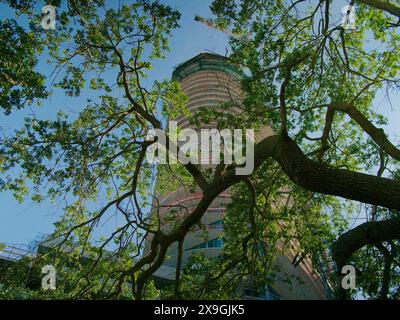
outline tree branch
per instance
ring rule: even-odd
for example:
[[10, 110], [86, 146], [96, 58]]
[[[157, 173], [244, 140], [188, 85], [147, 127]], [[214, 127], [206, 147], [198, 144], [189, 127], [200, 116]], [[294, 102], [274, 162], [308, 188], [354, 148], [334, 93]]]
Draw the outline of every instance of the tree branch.
[[381, 243], [375, 245], [382, 254], [384, 259], [384, 266], [382, 280], [382, 284], [380, 294], [380, 299], [385, 300], [387, 299], [387, 294], [388, 296], [390, 286], [391, 274], [392, 258], [390, 253], [388, 249]]
[[[350, 104], [330, 104], [327, 115], [327, 123], [328, 121], [328, 117], [331, 123], [333, 119], [333, 112], [338, 111], [344, 112], [349, 115], [351, 119], [361, 126], [361, 127], [372, 139], [383, 150], [396, 160], [400, 160], [400, 150], [389, 141], [386, 136], [383, 129], [375, 127], [354, 105]], [[330, 131], [330, 126], [325, 129]]]
[[332, 258], [336, 263], [339, 271], [343, 267], [353, 254], [364, 246], [369, 244], [376, 245], [388, 240], [400, 239], [400, 218], [395, 218], [382, 221], [374, 221], [366, 222], [343, 234], [332, 244]]
[[373, 7], [377, 9], [383, 10], [391, 14], [400, 18], [400, 7], [397, 6], [390, 3], [386, 0], [385, 1], [381, 0], [356, 0], [357, 2], [362, 3], [369, 6]]
[[313, 161], [306, 157], [294, 140], [289, 137], [275, 136], [268, 137], [259, 143], [255, 148], [255, 168], [258, 168], [265, 159], [269, 157], [273, 158], [278, 162], [282, 169], [294, 183], [310, 191], [331, 195], [339, 196], [348, 199], [385, 207], [400, 210], [400, 182], [394, 180], [362, 173], [353, 172], [348, 170], [331, 168]]

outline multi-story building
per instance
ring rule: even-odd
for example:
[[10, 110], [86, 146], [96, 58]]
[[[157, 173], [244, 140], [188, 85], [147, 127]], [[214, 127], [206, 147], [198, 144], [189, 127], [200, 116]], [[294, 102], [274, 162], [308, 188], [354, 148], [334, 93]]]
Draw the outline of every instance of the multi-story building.
[[[221, 104], [229, 101], [239, 105], [242, 99], [241, 80], [244, 75], [223, 56], [207, 53], [202, 53], [176, 67], [173, 73], [173, 79], [180, 82], [184, 91], [188, 97], [187, 107], [193, 114], [201, 107], [220, 108]], [[296, 266], [292, 263], [295, 253], [293, 249], [292, 252], [278, 257], [277, 261], [283, 274], [277, 275], [274, 283], [265, 290], [262, 296], [253, 288], [242, 286], [241, 291], [243, 298], [286, 299], [328, 299], [328, 291], [325, 284], [307, 259]], [[226, 190], [210, 206], [202, 219], [203, 228], [189, 233], [185, 238], [183, 245], [183, 251], [182, 264], [187, 263], [191, 254], [200, 251], [209, 259], [222, 255], [225, 209], [230, 200], [230, 191]], [[164, 227], [166, 229], [173, 219], [168, 220], [167, 216], [176, 217], [187, 214], [197, 203], [202, 196], [201, 189], [191, 189], [176, 185], [171, 181], [170, 187], [162, 190], [156, 190], [155, 198], [157, 199], [156, 209]], [[168, 253], [170, 257], [156, 273], [155, 278], [158, 283], [174, 280], [177, 260], [177, 245], [171, 247]], [[185, 115], [180, 115], [176, 119], [179, 128], [196, 128]], [[272, 134], [271, 128], [265, 127], [256, 132], [255, 141]], [[201, 128], [215, 128], [215, 122], [201, 123]], [[281, 280], [284, 273], [292, 279], [291, 284]], [[228, 112], [240, 112], [238, 108], [232, 107]]]

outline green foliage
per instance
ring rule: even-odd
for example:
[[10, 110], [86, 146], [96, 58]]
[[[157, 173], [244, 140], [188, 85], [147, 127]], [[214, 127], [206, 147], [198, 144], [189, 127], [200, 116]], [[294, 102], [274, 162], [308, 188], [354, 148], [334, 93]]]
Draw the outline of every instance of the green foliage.
[[35, 70], [38, 61], [37, 57], [40, 53], [42, 49], [42, 44], [35, 34], [35, 30], [26, 31], [12, 19], [5, 19], [0, 22], [0, 88], [1, 92], [0, 99], [0, 108], [4, 109], [5, 114], [10, 114], [13, 109], [21, 109], [33, 104], [34, 100], [46, 98], [48, 94], [45, 87], [45, 79], [43, 75]]
[[[47, 294], [49, 298], [111, 298], [132, 299], [133, 294], [129, 287], [135, 276], [127, 273], [138, 257], [144, 231], [134, 223], [136, 212], [129, 207], [133, 198], [139, 209], [145, 211], [151, 196], [148, 191], [152, 183], [153, 167], [146, 163], [137, 166], [146, 135], [142, 125], [143, 119], [136, 111], [135, 103], [144, 104], [147, 111], [171, 116], [184, 109], [184, 97], [178, 84], [163, 80], [148, 89], [140, 85], [152, 66], [152, 61], [164, 57], [171, 31], [178, 26], [180, 13], [156, 1], [138, 1], [116, 7], [113, 2], [93, 1], [89, 6], [81, 2], [72, 1], [57, 9], [58, 18], [55, 30], [43, 30], [40, 26], [41, 17], [30, 7], [37, 2], [6, 1], [17, 14], [31, 21], [29, 31], [12, 20], [1, 20], [1, 52], [0, 65], [1, 105], [8, 115], [13, 109], [27, 107], [34, 99], [47, 98], [48, 92], [61, 89], [71, 98], [81, 95], [83, 90], [91, 90], [91, 97], [76, 116], [60, 110], [53, 120], [27, 117], [23, 127], [0, 142], [0, 172], [5, 174], [0, 178], [0, 190], [11, 190], [19, 201], [25, 201], [28, 194], [33, 202], [65, 200], [64, 213], [55, 226], [54, 238], [64, 240], [62, 251], [57, 247], [44, 257], [34, 261], [37, 266], [47, 262], [55, 266], [60, 280], [55, 292]], [[2, 292], [3, 298], [46, 298], [43, 292], [29, 289], [16, 275], [21, 274], [15, 265], [7, 275]], [[130, 192], [130, 200], [123, 205], [123, 197], [118, 204], [125, 221], [119, 221], [120, 227], [109, 234], [97, 227], [110, 219], [113, 213], [96, 208], [96, 203], [114, 199]], [[45, 84], [44, 77], [36, 71], [37, 61], [48, 57], [48, 64], [54, 69], [51, 81]], [[146, 288], [146, 297], [153, 297], [158, 294], [150, 282]], [[132, 186], [132, 179], [136, 170], [138, 183]], [[170, 103], [171, 108], [162, 110], [162, 102]], [[129, 279], [122, 278], [121, 273], [129, 274]], [[26, 269], [30, 263], [21, 262]], [[65, 246], [74, 250], [65, 252]], [[125, 96], [119, 93], [125, 89]], [[15, 79], [14, 85], [9, 79]]]
[[[180, 13], [159, 1], [142, 0], [116, 5], [111, 1], [68, 1], [64, 7], [59, 0], [48, 2], [59, 7], [56, 30], [43, 30], [40, 26], [41, 16], [32, 9], [40, 2], [3, 0], [17, 15], [29, 21], [27, 26], [18, 25], [17, 20], [3, 19], [0, 24], [0, 106], [7, 116], [14, 110], [40, 104], [54, 92], [62, 90], [70, 102], [86, 91], [90, 97], [75, 115], [61, 109], [53, 119], [26, 118], [23, 126], [0, 141], [0, 191], [11, 190], [18, 201], [63, 201], [65, 205], [52, 237], [60, 243], [36, 259], [24, 259], [10, 267], [1, 276], [0, 299], [87, 299], [176, 297], [176, 285], [158, 291], [148, 274], [156, 264], [139, 259], [148, 253], [150, 240], [173, 233], [190, 213], [187, 208], [177, 205], [161, 218], [158, 214], [165, 209], [152, 194], [163, 196], [181, 188], [193, 194], [199, 192], [198, 177], [182, 165], [154, 166], [145, 161], [146, 137], [149, 128], [162, 127], [165, 119], [174, 119], [183, 114], [195, 125], [216, 121], [219, 128], [261, 128], [269, 125], [277, 133], [287, 132], [304, 152], [321, 167], [374, 173], [382, 162], [381, 150], [356, 123], [342, 113], [336, 113], [331, 124], [327, 122], [328, 108], [335, 103], [350, 103], [367, 119], [380, 127], [388, 121], [372, 107], [379, 89], [398, 86], [399, 58], [399, 35], [396, 28], [387, 28], [386, 22], [397, 23], [385, 13], [369, 6], [359, 5], [356, 31], [349, 33], [322, 14], [324, 1], [312, 1], [295, 8], [288, 1], [213, 1], [211, 7], [220, 25], [250, 36], [245, 40], [232, 40], [231, 60], [247, 75], [242, 82], [244, 96], [240, 114], [229, 113], [237, 105], [232, 101], [221, 104], [220, 108], [202, 108], [192, 115], [186, 107], [187, 98], [179, 83], [167, 80], [145, 82], [155, 60], [164, 58], [172, 31], [179, 27]], [[239, 297], [238, 284], [249, 283], [258, 288], [266, 288], [282, 271], [276, 263], [277, 258], [294, 250], [297, 257], [310, 260], [314, 267], [328, 262], [327, 253], [332, 242], [349, 227], [345, 220], [357, 210], [353, 202], [302, 189], [287, 177], [276, 162], [269, 159], [248, 179], [232, 187], [232, 202], [228, 205], [225, 220], [223, 256], [207, 260], [203, 254], [193, 254], [183, 269], [178, 289], [180, 298], [230, 299]], [[361, 270], [360, 291], [368, 297], [378, 296], [383, 269], [382, 251], [367, 246], [352, 257], [353, 261]], [[38, 290], [40, 267], [46, 264], [55, 265], [58, 275], [57, 290], [48, 293]], [[389, 172], [398, 180], [398, 163], [384, 154], [385, 175]], [[39, 59], [45, 59], [54, 70], [47, 82], [37, 66]], [[383, 208], [374, 208], [374, 219], [385, 219], [398, 214]], [[202, 170], [206, 181], [214, 179], [215, 170]], [[396, 255], [399, 251], [397, 241], [387, 245]], [[395, 267], [391, 283], [396, 284], [400, 275]], [[399, 298], [398, 288], [391, 287], [390, 297]], [[107, 223], [111, 218], [117, 226], [108, 231]], [[168, 223], [168, 232], [161, 232], [162, 223]], [[188, 231], [203, 227], [200, 221]], [[374, 44], [370, 50], [365, 43], [371, 39]], [[141, 284], [144, 289], [141, 296], [136, 290]]]

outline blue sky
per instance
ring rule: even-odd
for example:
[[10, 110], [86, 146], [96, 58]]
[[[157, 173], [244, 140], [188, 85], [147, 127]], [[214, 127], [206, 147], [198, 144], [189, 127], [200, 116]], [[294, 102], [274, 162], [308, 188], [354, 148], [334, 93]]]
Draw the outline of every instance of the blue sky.
[[[170, 43], [171, 52], [167, 53], [167, 59], [154, 62], [153, 69], [148, 80], [149, 84], [155, 80], [161, 80], [170, 77], [174, 67], [201, 52], [210, 51], [225, 55], [228, 48], [228, 38], [224, 33], [216, 31], [194, 21], [194, 16], [198, 14], [205, 17], [211, 17], [211, 13], [208, 7], [211, 1], [207, 0], [169, 0], [163, 2], [171, 5], [182, 13], [181, 26], [178, 30], [174, 31], [173, 37]], [[0, 195], [0, 242], [5, 242], [11, 244], [27, 244], [40, 235], [51, 232], [53, 224], [62, 213], [63, 203], [56, 204], [44, 203], [40, 205], [28, 203], [20, 204], [14, 200], [11, 193], [3, 191]], [[0, 128], [9, 134], [22, 123], [24, 117], [34, 112], [37, 117], [43, 119], [52, 118], [59, 109], [75, 111], [79, 109], [80, 103], [89, 96], [87, 92], [83, 92], [82, 97], [77, 99], [66, 98], [61, 92], [44, 101], [43, 106], [15, 112], [9, 117], [0, 114]], [[386, 128], [393, 142], [400, 142], [400, 131], [397, 126], [400, 115], [400, 110], [398, 106], [400, 99], [398, 95], [392, 94], [391, 99], [393, 110], [392, 110], [382, 91], [375, 101], [375, 109], [384, 114], [390, 119], [391, 125]], [[11, 17], [10, 12], [4, 4], [0, 4], [0, 18]], [[40, 71], [50, 75], [51, 71], [43, 58], [39, 65]]]
[[[177, 9], [183, 14], [180, 22], [181, 28], [175, 31], [170, 43], [171, 49], [166, 60], [158, 60], [153, 63], [153, 70], [147, 80], [150, 84], [153, 80], [162, 80], [170, 77], [175, 66], [203, 51], [212, 51], [225, 55], [228, 45], [228, 38], [225, 34], [216, 31], [194, 21], [195, 13], [209, 18], [211, 14], [209, 7], [210, 0], [171, 0], [162, 2], [168, 4]], [[62, 213], [63, 203], [53, 204], [46, 202], [40, 205], [28, 202], [20, 204], [15, 200], [10, 192], [1, 192], [0, 197], [0, 242], [5, 242], [11, 244], [27, 244], [42, 234], [50, 233], [53, 228], [53, 224]], [[24, 117], [33, 114], [40, 119], [52, 118], [59, 109], [74, 111], [79, 109], [80, 102], [89, 96], [87, 92], [83, 92], [82, 97], [75, 99], [67, 98], [61, 93], [57, 93], [43, 103], [42, 107], [34, 107], [28, 110], [16, 111], [7, 117], [0, 113], [0, 127], [6, 133], [11, 133], [14, 129], [22, 124]], [[4, 4], [0, 4], [0, 18], [12, 17], [11, 13]], [[39, 64], [40, 71], [49, 75], [51, 71], [44, 58]]]

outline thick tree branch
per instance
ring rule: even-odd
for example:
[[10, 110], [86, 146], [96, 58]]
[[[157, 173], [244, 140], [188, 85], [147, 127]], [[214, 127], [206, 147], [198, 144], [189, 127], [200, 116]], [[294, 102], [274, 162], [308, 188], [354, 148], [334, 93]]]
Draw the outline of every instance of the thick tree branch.
[[377, 9], [383, 10], [391, 14], [400, 18], [400, 7], [390, 3], [389, 1], [385, 0], [356, 0], [357, 2], [362, 3], [369, 6], [373, 7]]
[[339, 270], [343, 267], [350, 258], [352, 254], [367, 244], [378, 245], [383, 242], [395, 239], [400, 239], [400, 218], [394, 218], [382, 221], [372, 221], [364, 223], [343, 234], [336, 240], [332, 246], [332, 258], [336, 263]]
[[313, 161], [306, 157], [294, 140], [289, 137], [284, 137], [275, 135], [267, 138], [260, 142], [255, 149], [255, 168], [259, 167], [264, 160], [269, 157], [273, 158], [278, 162], [282, 169], [294, 183], [310, 191], [337, 196], [370, 204], [400, 210], [400, 182], [385, 178], [362, 173], [353, 172], [348, 170], [331, 168]]

